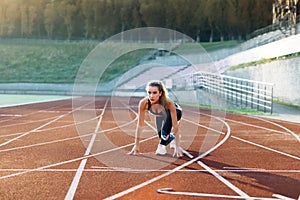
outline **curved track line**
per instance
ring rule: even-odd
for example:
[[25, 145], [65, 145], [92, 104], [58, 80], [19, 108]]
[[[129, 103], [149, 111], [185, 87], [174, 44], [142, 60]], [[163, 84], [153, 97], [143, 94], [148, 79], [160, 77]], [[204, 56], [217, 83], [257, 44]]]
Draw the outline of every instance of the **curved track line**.
[[240, 124], [243, 125], [256, 128], [258, 129], [262, 129], [264, 130], [273, 132], [283, 134], [288, 134], [287, 132], [283, 131], [276, 130], [274, 129], [268, 128], [261, 126], [251, 124], [244, 122], [234, 120], [230, 119], [226, 119], [226, 121], [227, 121]]
[[265, 149], [279, 154], [292, 158], [298, 160], [300, 160], [300, 157], [299, 157], [286, 153], [270, 148], [259, 144], [257, 144], [253, 142], [246, 140], [243, 139], [235, 136], [230, 136], [233, 138], [249, 144]]
[[247, 117], [256, 119], [266, 122], [270, 123], [285, 130], [294, 137], [300, 142], [300, 137], [292, 131], [285, 127], [281, 125], [276, 123], [269, 120], [268, 120], [261, 118], [251, 116], [247, 116]]
[[[267, 148], [269, 150], [279, 152], [279, 151], [266, 147], [264, 147], [264, 146], [253, 143], [245, 140], [245, 142], [247, 142], [253, 144], [253, 145], [261, 147], [262, 146], [262, 148]], [[89, 158], [90, 157], [97, 155], [95, 153], [94, 155], [82, 157], [80, 160]], [[233, 138], [242, 140], [242, 139], [232, 136]], [[289, 156], [291, 155], [285, 154], [283, 155]], [[300, 158], [296, 157], [294, 158], [298, 159]], [[33, 171], [38, 171], [34, 169]], [[1, 177], [0, 177], [1, 180], [3, 178]], [[116, 128], [118, 128], [117, 126]], [[90, 133], [89, 135], [91, 135]], [[77, 136], [76, 138], [78, 138]], [[101, 153], [103, 153], [102, 151]], [[282, 153], [281, 151], [280, 153]], [[74, 162], [73, 160], [72, 162]]]
[[[264, 146], [250, 141], [246, 140], [243, 139], [235, 136], [230, 136], [233, 138], [249, 144], [265, 149], [282, 155], [298, 160], [300, 159], [299, 157], [283, 152], [275, 149], [273, 149], [269, 147]], [[237, 123], [241, 123], [245, 125], [250, 125], [251, 127], [251, 124], [246, 123], [233, 120], [227, 119], [225, 120]], [[201, 113], [199, 113], [200, 115], [209, 116], [209, 115]], [[256, 127], [260, 128], [265, 129], [264, 127], [258, 126]], [[189, 111], [191, 112], [196, 113], [198, 112], [193, 111]], [[280, 128], [282, 126], [278, 124]], [[283, 133], [287, 133], [285, 132], [280, 132]], [[261, 118], [257, 118], [258, 120]], [[288, 130], [287, 127], [286, 129]], [[270, 130], [272, 130], [271, 128]]]
[[[241, 196], [228, 196], [211, 194], [195, 193], [174, 192], [172, 191], [173, 189], [172, 188], [160, 189], [156, 192], [168, 194], [172, 194], [193, 196], [197, 196], [216, 197], [223, 198], [252, 199], [275, 199], [273, 198], [265, 198], [251, 197], [242, 191], [231, 183], [221, 176], [215, 171], [210, 168], [202, 162], [198, 161], [197, 163], [201, 166], [207, 171], [213, 175], [222, 182], [235, 192]], [[234, 136], [231, 136], [231, 137], [251, 144], [274, 152], [279, 153], [292, 158], [298, 159], [298, 157], [293, 156], [261, 145], [245, 140], [238, 138]], [[280, 125], [278, 126], [284, 129], [285, 130], [289, 130], [284, 127]], [[278, 124], [271, 122], [270, 121], [271, 124], [276, 125]], [[209, 115], [203, 114], [204, 115], [208, 116]], [[195, 113], [197, 112], [192, 111]], [[230, 120], [233, 121], [235, 120]]]
[[109, 197], [105, 198], [105, 200], [109, 200], [118, 198], [130, 193], [134, 191], [150, 184], [167, 176], [195, 162], [204, 157], [222, 145], [230, 136], [230, 128], [228, 124], [225, 121], [221, 120], [227, 127], [227, 132], [224, 138], [216, 145], [207, 151], [201, 154], [197, 157], [177, 167], [172, 170], [153, 178], [147, 181], [135, 186], [116, 194]]

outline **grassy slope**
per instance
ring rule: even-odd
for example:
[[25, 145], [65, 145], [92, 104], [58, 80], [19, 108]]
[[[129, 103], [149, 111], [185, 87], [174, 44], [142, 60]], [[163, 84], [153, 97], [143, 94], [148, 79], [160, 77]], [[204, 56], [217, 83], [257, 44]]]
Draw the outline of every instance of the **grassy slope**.
[[[95, 48], [99, 41], [62, 41], [40, 40], [28, 40], [0, 39], [0, 83], [73, 83], [75, 79], [79, 67], [91, 50]], [[138, 63], [139, 59], [143, 57], [149, 50], [141, 50], [122, 56], [113, 63], [107, 70], [105, 76], [101, 77], [101, 82], [107, 82], [130, 69], [130, 68]], [[240, 44], [236, 41], [224, 41], [226, 42], [202, 43], [195, 43], [183, 44], [179, 50], [190, 51], [197, 50], [197, 53], [202, 46], [206, 51], [213, 51], [217, 49], [232, 47]], [[271, 59], [242, 64], [237, 66], [232, 66], [231, 70], [261, 63], [271, 62], [277, 59], [284, 59], [292, 57], [299, 56], [299, 52], [298, 54], [289, 55], [278, 58]]]
[[88, 54], [97, 44], [97, 42], [70, 42], [54, 41], [32, 40], [0, 40], [0, 82], [3, 83], [23, 82], [40, 83], [72, 83], [81, 64], [84, 59]]
[[[98, 41], [62, 41], [40, 40], [0, 40], [0, 83], [73, 83], [76, 77], [79, 68], [81, 64], [87, 56], [99, 43]], [[146, 49], [129, 53], [128, 55], [123, 55], [113, 62], [102, 77], [100, 81], [103, 82], [107, 82], [125, 72], [138, 63], [140, 59], [148, 52], [151, 50]]]

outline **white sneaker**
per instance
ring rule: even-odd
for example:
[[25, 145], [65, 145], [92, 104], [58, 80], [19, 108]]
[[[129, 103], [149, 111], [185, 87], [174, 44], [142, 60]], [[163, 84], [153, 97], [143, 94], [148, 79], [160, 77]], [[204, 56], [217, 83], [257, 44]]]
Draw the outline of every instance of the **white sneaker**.
[[176, 145], [175, 140], [172, 140], [170, 144], [170, 148], [173, 149], [175, 149]]
[[158, 145], [156, 152], [157, 155], [165, 155], [167, 153], [166, 148], [166, 146], [159, 144]]

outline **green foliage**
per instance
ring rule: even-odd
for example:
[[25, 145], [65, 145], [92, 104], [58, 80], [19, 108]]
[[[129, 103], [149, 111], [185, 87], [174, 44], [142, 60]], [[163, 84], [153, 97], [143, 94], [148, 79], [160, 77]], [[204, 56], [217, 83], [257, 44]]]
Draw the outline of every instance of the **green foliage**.
[[298, 57], [300, 56], [300, 52], [295, 53], [286, 55], [273, 58], [263, 59], [256, 61], [245, 63], [240, 64], [233, 66], [232, 66], [227, 70], [232, 71], [244, 68], [258, 65], [272, 62], [278, 60], [282, 60], [289, 59], [294, 57]]
[[173, 29], [188, 35], [198, 41], [215, 41], [230, 40], [240, 38], [244, 38], [249, 34], [255, 30], [271, 24], [272, 22], [272, 4], [274, 0], [210, 0], [208, 1], [200, 0], [113, 0], [0, 0], [0, 37], [11, 37], [61, 39], [83, 38], [90, 39], [105, 39], [122, 31], [142, 27], [159, 27]]
[[[81, 64], [91, 51], [95, 48], [99, 41], [64, 41], [42, 40], [2, 40], [0, 43], [0, 83], [74, 83], [78, 71]], [[112, 80], [136, 65], [143, 56], [148, 53], [152, 49], [143, 49], [137, 51], [131, 52], [120, 57], [111, 64], [106, 70], [102, 76], [100, 82], [107, 82]], [[95, 81], [94, 73], [88, 75], [92, 81]]]
[[180, 102], [181, 105], [187, 106], [196, 107], [204, 109], [215, 110], [224, 112], [233, 113], [249, 115], [270, 115], [269, 113], [265, 113], [261, 111], [257, 111], [252, 109], [240, 108], [230, 108], [218, 107], [209, 105], [205, 105], [189, 103]]
[[12, 83], [19, 82], [28, 83], [26, 82], [35, 83], [73, 83], [77, 72], [83, 60], [88, 54], [99, 42], [93, 41], [94, 42], [87, 41], [75, 42], [59, 41], [37, 40], [2, 40], [0, 43], [0, 83]]
[[278, 100], [273, 100], [274, 103], [280, 104], [294, 108], [300, 110], [300, 106], [294, 105], [293, 104]]

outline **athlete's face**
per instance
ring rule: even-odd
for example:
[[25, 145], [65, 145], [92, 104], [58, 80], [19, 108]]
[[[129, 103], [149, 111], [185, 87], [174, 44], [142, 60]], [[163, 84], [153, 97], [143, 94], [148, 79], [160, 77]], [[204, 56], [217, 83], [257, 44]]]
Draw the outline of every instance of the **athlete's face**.
[[162, 94], [163, 93], [159, 91], [158, 87], [154, 86], [149, 86], [147, 89], [148, 97], [151, 102], [151, 104], [154, 104], [159, 102], [159, 99]]

